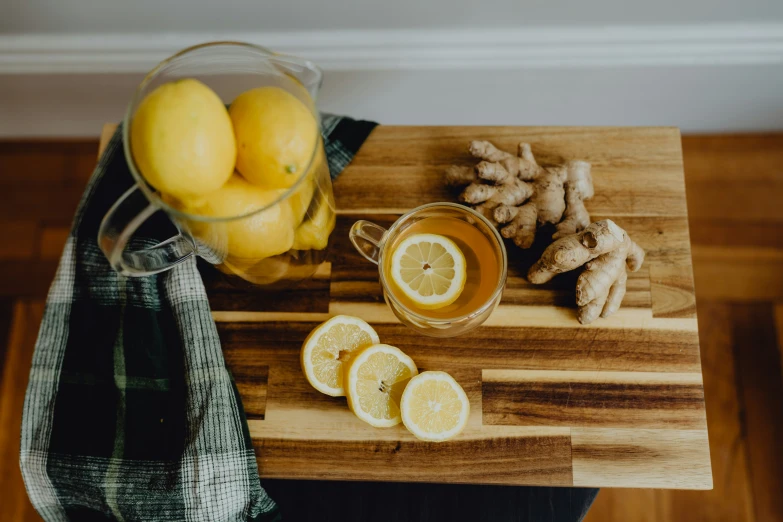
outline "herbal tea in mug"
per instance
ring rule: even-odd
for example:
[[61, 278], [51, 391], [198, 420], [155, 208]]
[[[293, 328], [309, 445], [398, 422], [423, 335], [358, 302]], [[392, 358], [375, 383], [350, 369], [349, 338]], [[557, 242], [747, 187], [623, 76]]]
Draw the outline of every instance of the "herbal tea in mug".
[[368, 221], [358, 221], [351, 229], [351, 241], [365, 257], [379, 265], [380, 279], [386, 301], [400, 320], [417, 330], [432, 336], [447, 337], [466, 332], [482, 323], [499, 302], [506, 279], [507, 263], [505, 247], [495, 228], [481, 215], [466, 207], [449, 203], [436, 203], [417, 208], [398, 219], [387, 231]]

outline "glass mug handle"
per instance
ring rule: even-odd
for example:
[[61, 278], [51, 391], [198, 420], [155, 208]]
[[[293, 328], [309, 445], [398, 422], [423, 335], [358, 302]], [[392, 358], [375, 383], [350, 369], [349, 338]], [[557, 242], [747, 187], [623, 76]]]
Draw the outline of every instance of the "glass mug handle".
[[119, 198], [109, 210], [101, 222], [98, 234], [98, 245], [114, 269], [121, 274], [129, 276], [143, 276], [155, 274], [169, 269], [191, 257], [197, 251], [195, 242], [191, 236], [172, 220], [180, 233], [152, 247], [133, 250], [126, 250], [129, 241], [136, 230], [151, 216], [160, 209], [149, 202], [136, 184]]
[[350, 239], [355, 248], [368, 260], [378, 265], [381, 245], [386, 229], [366, 220], [359, 220], [352, 225], [349, 234]]

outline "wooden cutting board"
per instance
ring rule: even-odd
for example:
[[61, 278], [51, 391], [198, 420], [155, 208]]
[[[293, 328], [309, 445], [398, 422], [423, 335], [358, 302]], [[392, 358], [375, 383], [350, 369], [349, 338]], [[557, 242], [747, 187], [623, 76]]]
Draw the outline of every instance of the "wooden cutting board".
[[[680, 137], [676, 128], [472, 127], [380, 127], [376, 129], [334, 186], [339, 216], [331, 242], [330, 259], [314, 280], [298, 291], [275, 293], [232, 287], [217, 277], [206, 282], [227, 362], [235, 377], [246, 411], [262, 477], [490, 484], [710, 489], [712, 482], [700, 359]], [[500, 306], [481, 328], [454, 339], [431, 339], [402, 326], [383, 301], [376, 268], [355, 252], [346, 235], [352, 223], [362, 217], [386, 226], [407, 210], [428, 202], [455, 200], [455, 194], [441, 184], [444, 167], [451, 164], [473, 165], [466, 146], [471, 139], [486, 139], [511, 152], [519, 141], [528, 141], [542, 165], [578, 158], [592, 162], [596, 196], [586, 204], [594, 220], [612, 218], [648, 252], [643, 268], [631, 276], [622, 309], [614, 316], [584, 327], [575, 320], [574, 275], [563, 275], [548, 285], [532, 286], [523, 276], [543, 246], [524, 252], [511, 245], [508, 283]], [[382, 341], [402, 348], [422, 370], [444, 370], [454, 375], [471, 399], [471, 418], [465, 432], [453, 441], [437, 444], [418, 441], [401, 426], [375, 430], [350, 414], [343, 399], [324, 396], [309, 386], [299, 368], [299, 349], [309, 330], [335, 313], [361, 316], [375, 327]], [[102, 147], [115, 127], [104, 128]]]

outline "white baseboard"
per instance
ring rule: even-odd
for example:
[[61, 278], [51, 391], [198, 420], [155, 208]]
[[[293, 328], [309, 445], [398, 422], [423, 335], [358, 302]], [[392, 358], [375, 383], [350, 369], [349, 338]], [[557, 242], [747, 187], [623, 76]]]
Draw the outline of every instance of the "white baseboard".
[[701, 26], [537, 27], [491, 30], [445, 29], [312, 31], [306, 32], [211, 34], [79, 34], [0, 35], [0, 74], [39, 73], [135, 73], [148, 71], [153, 65], [177, 51], [197, 43], [225, 40], [245, 41], [314, 60], [326, 70], [352, 71], [367, 70], [500, 69], [655, 65], [659, 66], [690, 65], [783, 63], [783, 24], [702, 25]]
[[493, 30], [417, 30], [339, 31], [233, 34], [202, 34], [0, 35], [0, 136], [97, 136], [101, 122], [120, 120], [125, 105], [142, 75], [162, 59], [189, 45], [212, 40], [241, 40], [312, 59], [327, 73], [319, 105], [324, 109], [388, 123], [429, 124], [560, 124], [677, 125], [688, 131], [783, 130], [783, 24], [740, 24], [736, 25], [679, 26], [532, 28]]

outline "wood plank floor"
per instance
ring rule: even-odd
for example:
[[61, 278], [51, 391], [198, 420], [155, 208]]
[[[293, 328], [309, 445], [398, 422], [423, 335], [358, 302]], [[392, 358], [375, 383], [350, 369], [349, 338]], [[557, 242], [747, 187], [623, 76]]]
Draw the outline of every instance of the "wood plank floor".
[[[708, 424], [715, 489], [709, 492], [621, 489], [602, 489], [588, 517], [588, 522], [609, 521], [783, 521], [783, 392], [783, 204], [783, 134], [684, 137], [683, 142]], [[45, 297], [79, 197], [95, 163], [96, 140], [62, 142], [0, 142], [0, 229], [4, 232], [0, 252], [0, 511], [3, 520], [40, 520], [28, 502], [18, 469], [19, 425], [28, 370]]]

